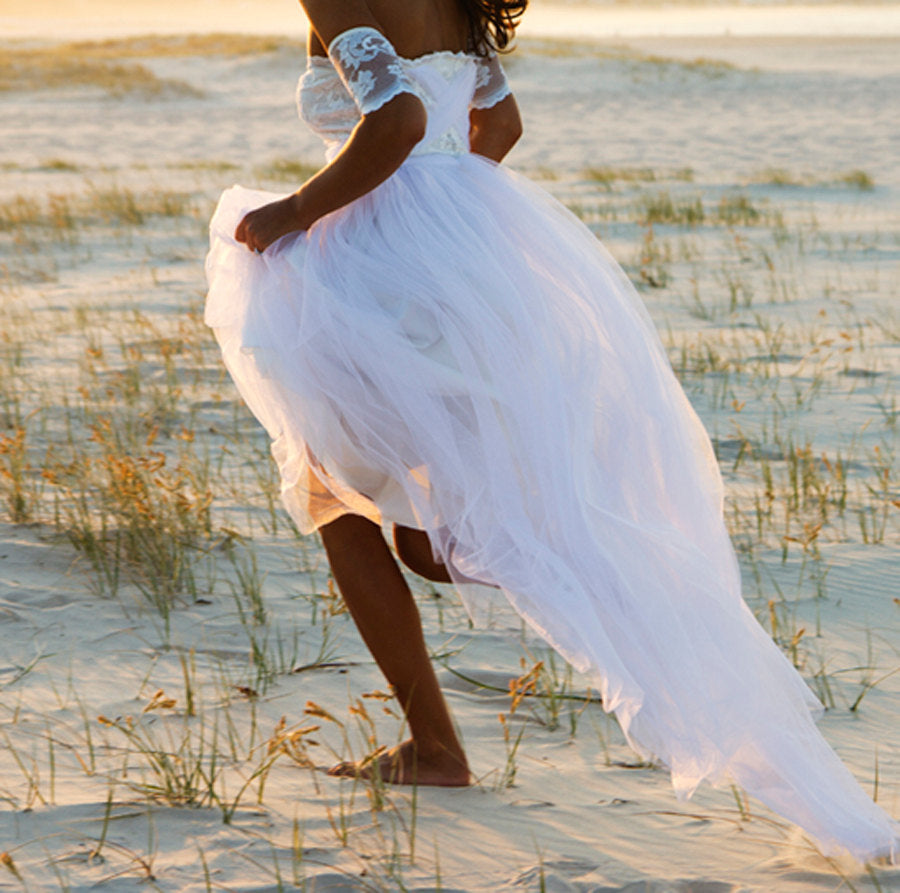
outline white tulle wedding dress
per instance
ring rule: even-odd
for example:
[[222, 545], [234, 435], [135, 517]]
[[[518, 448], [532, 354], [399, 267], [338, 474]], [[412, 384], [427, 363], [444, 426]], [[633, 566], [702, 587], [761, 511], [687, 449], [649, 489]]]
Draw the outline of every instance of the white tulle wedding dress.
[[415, 92], [428, 110], [427, 134], [396, 173], [371, 192], [256, 256], [233, 239], [244, 213], [280, 196], [235, 186], [224, 193], [212, 221], [207, 316], [240, 393], [272, 437], [285, 504], [301, 531], [308, 532], [348, 511], [423, 529], [455, 578], [481, 580], [498, 587], [527, 622], [579, 670], [589, 674], [636, 750], [667, 765], [679, 796], [689, 796], [702, 781], [733, 781], [814, 836], [826, 854], [846, 849], [859, 858], [896, 853], [899, 827], [868, 798], [813, 725], [819, 702], [744, 605], [735, 556], [722, 518], [722, 485], [708, 437], [677, 382], [641, 302], [617, 265], [578, 219], [529, 181], [468, 151], [469, 110], [491, 106], [509, 93], [497, 58], [439, 51], [414, 59], [399, 58], [379, 31], [357, 27], [335, 38], [326, 57], [311, 57], [297, 91], [301, 116], [324, 140], [333, 158], [359, 119], [400, 92]]

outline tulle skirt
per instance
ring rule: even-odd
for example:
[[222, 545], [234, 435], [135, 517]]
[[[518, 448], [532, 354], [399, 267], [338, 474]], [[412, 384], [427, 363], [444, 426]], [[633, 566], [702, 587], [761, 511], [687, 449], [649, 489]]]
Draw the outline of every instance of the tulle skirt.
[[899, 828], [867, 797], [818, 732], [812, 718], [821, 705], [743, 603], [736, 559], [722, 519], [722, 484], [708, 437], [675, 378], [645, 309], [621, 270], [582, 223], [531, 182], [472, 154], [415, 156], [372, 192], [256, 256], [233, 240], [242, 214], [280, 196], [234, 187], [223, 194], [211, 225], [206, 321], [215, 331], [227, 366], [244, 399], [271, 435], [286, 507], [303, 533], [349, 512], [423, 529], [455, 580], [480, 580], [497, 587], [534, 630], [591, 679], [638, 753], [668, 766], [678, 796], [689, 796], [702, 781], [733, 781], [812, 834], [826, 853], [847, 849], [859, 858], [896, 851]]

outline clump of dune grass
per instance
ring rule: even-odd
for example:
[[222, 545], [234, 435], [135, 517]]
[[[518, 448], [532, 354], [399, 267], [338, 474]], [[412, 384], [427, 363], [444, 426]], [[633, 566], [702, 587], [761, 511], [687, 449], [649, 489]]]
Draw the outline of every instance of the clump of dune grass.
[[598, 183], [608, 190], [616, 183], [633, 184], [648, 183], [662, 181], [673, 181], [692, 182], [694, 174], [693, 170], [689, 167], [658, 171], [648, 167], [619, 167], [602, 166], [586, 168], [582, 173], [585, 179]]
[[0, 490], [3, 494], [9, 518], [14, 523], [23, 523], [32, 519], [33, 497], [28, 492], [31, 467], [26, 448], [26, 427], [19, 425], [9, 433], [0, 433]]
[[39, 166], [42, 170], [62, 172], [78, 172], [79, 166], [71, 162], [61, 158], [50, 158], [42, 161]]
[[656, 173], [652, 168], [632, 167], [624, 167], [616, 168], [605, 166], [587, 168], [583, 173], [586, 179], [602, 184], [608, 188], [613, 182], [624, 182], [628, 183], [643, 182], [654, 182], [658, 179]]
[[[783, 227], [783, 219], [780, 211], [770, 207], [767, 201], [755, 201], [743, 192], [728, 192], [720, 197], [716, 204], [706, 211], [699, 222], [730, 227], [741, 226], [764, 226]], [[676, 222], [689, 223], [690, 219], [679, 219], [678, 205], [675, 205], [675, 212], [669, 215], [674, 219], [666, 222]], [[659, 205], [660, 213], [664, 213], [674, 204], [665, 201], [665, 195]]]
[[875, 181], [869, 173], [861, 169], [853, 169], [837, 173], [831, 176], [817, 176], [810, 173], [798, 173], [782, 168], [765, 168], [750, 177], [750, 182], [757, 184], [784, 187], [847, 187], [863, 191], [870, 191], [875, 188]]
[[[0, 303], [0, 515], [15, 523], [38, 523], [53, 529], [74, 546], [94, 592], [104, 597], [138, 594], [155, 610], [168, 637], [172, 611], [212, 591], [221, 575], [210, 550], [261, 527], [272, 532], [289, 524], [275, 513], [278, 483], [261, 437], [247, 436], [248, 417], [235, 398], [222, 400], [223, 373], [216, 346], [202, 322], [200, 308], [186, 303], [171, 321], [161, 322], [135, 308], [79, 307], [38, 314], [7, 299]], [[261, 599], [262, 579], [250, 551], [224, 573], [226, 585], [233, 578], [235, 600], [249, 636], [251, 685], [263, 691], [276, 676], [292, 672], [298, 653], [297, 636], [270, 628]], [[213, 493], [232, 493], [237, 508], [234, 519], [213, 514]], [[47, 350], [28, 351], [38, 333], [52, 353], [54, 343], [65, 344], [64, 352], [47, 363]], [[196, 413], [207, 413], [205, 426], [197, 421]]]
[[[195, 566], [213, 536], [211, 466], [206, 445], [196, 444], [190, 415], [181, 408], [185, 393], [203, 385], [189, 374], [189, 367], [204, 363], [201, 347], [195, 342], [201, 322], [188, 329], [189, 315], [179, 320], [180, 336], [160, 332], [138, 313], [116, 321], [121, 340], [117, 352], [100, 335], [110, 320], [99, 313], [73, 313], [66, 336], [84, 345], [80, 372], [55, 379], [52, 402], [26, 374], [26, 361], [11, 340], [6, 346], [7, 362], [0, 363], [0, 383], [8, 428], [0, 432], [0, 496], [5, 515], [13, 522], [33, 521], [53, 526], [83, 555], [96, 592], [106, 596], [116, 595], [123, 584], [134, 586], [158, 611], [168, 627], [169, 611], [180, 597], [197, 595]], [[25, 323], [4, 307], [1, 322], [16, 320], [16, 329]], [[43, 334], [53, 336], [43, 323]]]
[[783, 168], [768, 167], [754, 174], [750, 179], [752, 183], [782, 187], [804, 186], [808, 185], [812, 182], [808, 176], [801, 175]]
[[[690, 343], [682, 341], [680, 357], [673, 357], [675, 367], [686, 384], [696, 377], [714, 382], [717, 401], [731, 406], [737, 438], [717, 442], [717, 455], [733, 477], [740, 472], [746, 484], [729, 497], [736, 510], [729, 518], [733, 534], [748, 546], [778, 545], [785, 551], [795, 547], [811, 560], [819, 560], [819, 544], [831, 538], [844, 542], [854, 535], [863, 544], [882, 544], [900, 520], [897, 480], [895, 433], [890, 417], [885, 417], [885, 432], [878, 442], [865, 451], [854, 444], [862, 438], [862, 430], [843, 447], [822, 448], [808, 437], [802, 438], [789, 427], [792, 412], [811, 409], [829, 377], [837, 375], [847, 351], [853, 350], [851, 333], [842, 330], [836, 339], [822, 337], [805, 358], [796, 352], [805, 346], [789, 339], [784, 326], [771, 327], [758, 312], [759, 337], [754, 337], [754, 355], [749, 357], [722, 336], [694, 334]], [[755, 436], [744, 432], [740, 414], [747, 404], [734, 395], [767, 402], [768, 410]], [[752, 302], [752, 292], [745, 296], [746, 283], [736, 278], [728, 301], [729, 318]], [[782, 363], [803, 362], [803, 376], [788, 375], [782, 369]], [[729, 340], [740, 343], [733, 332]]]
[[92, 450], [80, 450], [75, 443], [67, 456], [60, 456], [44, 473], [59, 497], [56, 513], [57, 524], [74, 546], [86, 556], [101, 594], [115, 596], [121, 583], [134, 583], [168, 623], [169, 612], [176, 597], [182, 594], [196, 595], [193, 567], [197, 548], [208, 540], [212, 532], [210, 509], [212, 498], [209, 483], [186, 456], [173, 460], [154, 446], [157, 431], [150, 429], [142, 443], [135, 443], [134, 433], [112, 415], [98, 415], [91, 423]]
[[170, 217], [195, 216], [196, 210], [193, 198], [189, 193], [170, 189], [154, 188], [138, 192], [114, 184], [109, 186], [91, 188], [80, 202], [80, 211], [90, 219], [94, 215], [105, 223], [143, 224], [149, 217]]
[[761, 212], [746, 195], [739, 193], [733, 193], [722, 196], [716, 208], [716, 220], [727, 225], [751, 225], [757, 223], [763, 216]]
[[48, 230], [68, 230], [72, 227], [71, 197], [51, 194], [42, 199], [30, 196], [15, 195], [0, 203], [0, 232], [12, 232], [26, 228], [36, 228]]
[[63, 44], [33, 48], [10, 47], [5, 49], [0, 59], [0, 92], [96, 88], [113, 97], [134, 96], [145, 98], [198, 97], [203, 93], [185, 81], [161, 78], [143, 65], [132, 63], [125, 64], [98, 57], [84, 44]]
[[305, 47], [302, 41], [275, 35], [270, 36], [234, 33], [212, 33], [208, 34], [152, 35], [75, 42], [61, 45], [72, 52], [87, 55], [97, 59], [188, 57], [256, 55], [275, 52], [284, 49], [293, 49], [303, 53]]
[[738, 68], [735, 64], [723, 60], [700, 56], [689, 59], [682, 59], [652, 54], [641, 54], [637, 56], [640, 62], [664, 68], [673, 68], [696, 72], [709, 76], [720, 77]]
[[312, 164], [296, 159], [282, 158], [273, 160], [255, 168], [254, 173], [257, 179], [301, 184], [318, 172], [321, 166], [316, 164]]
[[184, 679], [184, 693], [169, 693], [159, 688], [147, 698], [138, 715], [111, 718], [101, 715], [96, 718], [99, 725], [125, 740], [127, 757], [111, 777], [111, 781], [150, 801], [171, 806], [214, 807], [219, 808], [224, 824], [231, 824], [240, 805], [254, 787], [256, 805], [262, 804], [267, 780], [277, 761], [286, 758], [296, 766], [312, 767], [307, 748], [317, 745], [310, 737], [320, 727], [307, 723], [289, 727], [283, 718], [268, 739], [256, 742], [255, 716], [251, 724], [249, 741], [240, 736], [228, 711], [228, 702], [219, 705], [212, 718], [205, 711], [198, 685], [194, 657], [192, 653], [181, 660]]
[[520, 40], [520, 48], [523, 53], [558, 58], [590, 58], [602, 60], [621, 60], [638, 66], [645, 65], [660, 69], [670, 69], [696, 72], [709, 76], [721, 76], [738, 68], [735, 64], [723, 60], [700, 56], [688, 59], [643, 52], [630, 46], [622, 45], [608, 45], [598, 46], [596, 42], [584, 41], [577, 38], [525, 38]]
[[664, 288], [670, 281], [669, 265], [672, 259], [671, 249], [668, 243], [659, 241], [655, 236], [652, 224], [648, 224], [645, 230], [640, 249], [636, 260], [636, 264], [640, 281], [651, 288]]
[[836, 182], [862, 191], [870, 191], [874, 189], [875, 185], [873, 178], [866, 171], [859, 169], [854, 169], [841, 174], [836, 178]]
[[196, 160], [187, 160], [169, 163], [167, 167], [174, 170], [202, 172], [207, 172], [219, 174], [231, 172], [239, 170], [239, 166], [233, 162], [221, 159], [198, 159]]
[[0, 233], [11, 233], [14, 242], [31, 245], [37, 237], [60, 242], [76, 242], [81, 228], [99, 225], [134, 226], [142, 225], [152, 218], [197, 217], [198, 210], [193, 196], [187, 192], [158, 188], [137, 191], [114, 184], [91, 186], [83, 193], [52, 193], [40, 196], [14, 195], [0, 202]]
[[642, 225], [661, 224], [669, 224], [695, 226], [704, 222], [706, 216], [702, 200], [699, 196], [684, 198], [674, 198], [668, 191], [653, 193], [643, 193], [636, 202], [637, 218]]

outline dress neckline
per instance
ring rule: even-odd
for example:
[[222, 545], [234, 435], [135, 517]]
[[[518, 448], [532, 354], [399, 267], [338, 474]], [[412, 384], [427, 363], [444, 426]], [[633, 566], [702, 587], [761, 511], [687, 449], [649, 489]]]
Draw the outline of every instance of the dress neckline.
[[[400, 56], [398, 53], [398, 57], [402, 62], [416, 63], [440, 56], [444, 56], [456, 58], [463, 58], [476, 60], [482, 57], [474, 53], [463, 50], [434, 50], [412, 57]], [[326, 64], [333, 67], [329, 56], [321, 54], [308, 54], [307, 58], [310, 63]]]
[[[349, 28], [335, 36], [330, 42], [324, 55], [314, 54], [308, 55], [309, 60], [322, 60], [330, 62], [329, 54], [334, 44], [351, 33], [364, 31], [374, 33], [386, 41], [392, 50], [396, 51], [388, 38], [377, 28], [366, 25], [362, 25]], [[407, 57], [397, 53], [397, 57], [402, 61], [410, 63], [416, 63], [440, 56], [478, 59], [479, 55], [467, 50], [454, 50], [442, 49], [427, 52], [413, 57]]]

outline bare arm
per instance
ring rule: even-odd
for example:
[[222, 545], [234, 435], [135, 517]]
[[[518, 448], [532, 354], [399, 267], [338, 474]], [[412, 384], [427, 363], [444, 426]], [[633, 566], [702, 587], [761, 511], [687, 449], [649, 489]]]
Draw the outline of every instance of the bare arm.
[[[237, 227], [235, 238], [252, 249], [261, 251], [288, 232], [308, 229], [316, 220], [369, 192], [393, 174], [425, 134], [426, 113], [420, 99], [408, 93], [401, 93], [372, 113], [363, 116], [339, 154], [291, 196], [258, 209], [246, 215]], [[303, 4], [310, 19], [311, 25], [322, 44], [327, 47], [336, 35], [352, 27], [363, 25], [379, 28], [363, 0], [346, 0], [338, 5], [328, 0], [304, 0]]]
[[517, 104], [514, 95], [510, 94], [493, 106], [486, 109], [472, 109], [470, 113], [470, 145], [471, 151], [497, 162], [501, 161], [522, 135], [523, 127]]
[[410, 94], [400, 94], [373, 113], [362, 118], [340, 153], [327, 165], [290, 196], [248, 213], [237, 227], [235, 238], [252, 249], [262, 251], [279, 238], [289, 232], [308, 229], [316, 220], [369, 192], [393, 174], [424, 135], [426, 119], [424, 107], [416, 97]]

